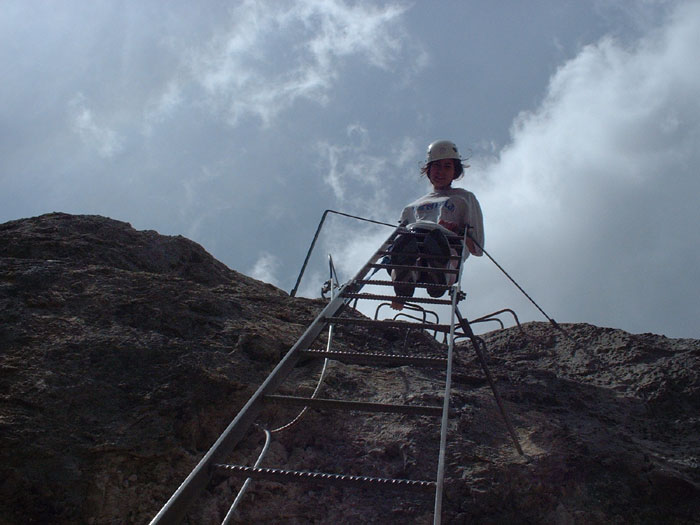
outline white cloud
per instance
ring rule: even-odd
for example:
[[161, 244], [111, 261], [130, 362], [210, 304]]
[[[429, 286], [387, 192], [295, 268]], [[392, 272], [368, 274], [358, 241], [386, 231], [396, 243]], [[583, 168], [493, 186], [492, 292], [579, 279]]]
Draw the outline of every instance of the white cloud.
[[324, 70], [328, 71], [336, 58], [356, 54], [364, 55], [374, 66], [388, 69], [403, 45], [400, 39], [392, 34], [392, 23], [406, 11], [407, 7], [389, 4], [381, 7], [371, 3], [361, 3], [349, 4], [342, 1], [311, 0], [299, 3], [299, 15], [305, 26], [316, 36], [307, 43], [316, 63]]
[[[538, 109], [521, 114], [513, 124], [511, 144], [499, 151], [472, 159], [474, 166], [459, 185], [475, 191], [485, 211], [487, 249], [551, 317], [561, 322], [587, 322], [634, 331], [693, 336], [700, 311], [700, 261], [698, 257], [700, 213], [697, 208], [700, 129], [700, 68], [693, 57], [700, 46], [700, 3], [682, 4], [663, 25], [630, 45], [608, 37], [582, 49], [578, 56], [562, 65], [550, 80], [548, 91]], [[376, 192], [374, 203], [386, 201], [382, 176], [391, 170], [384, 156], [374, 155], [357, 126], [349, 134], [356, 142], [343, 146], [323, 144], [330, 164], [327, 180], [340, 200], [349, 203], [363, 185]], [[469, 298], [462, 310], [471, 318], [512, 306], [523, 320], [542, 319], [541, 313], [503, 276], [487, 257], [469, 259], [463, 282]], [[339, 267], [348, 277], [364, 263], [385, 236], [385, 232], [370, 233], [339, 226], [328, 243]]]
[[255, 116], [267, 125], [282, 110], [301, 98], [324, 104], [328, 99], [328, 92], [338, 78], [339, 59], [358, 55], [377, 68], [389, 69], [400, 59], [405, 40], [399, 20], [408, 7], [391, 3], [378, 6], [370, 2], [346, 2], [342, 0], [304, 0], [292, 2], [272, 2], [246, 1], [231, 11], [231, 25], [227, 31], [212, 38], [205, 49], [192, 52], [189, 60], [193, 75], [205, 90], [212, 104], [227, 111], [233, 124], [246, 116]]
[[154, 125], [162, 122], [173, 115], [174, 111], [184, 102], [184, 98], [180, 84], [175, 81], [169, 81], [164, 90], [155, 97], [146, 102], [144, 114], [144, 134], [151, 135]]
[[247, 272], [251, 277], [274, 285], [279, 286], [279, 281], [277, 275], [280, 263], [277, 257], [267, 252], [262, 252], [250, 272]]
[[403, 137], [400, 142], [393, 147], [391, 152], [391, 156], [395, 161], [398, 166], [408, 166], [411, 162], [416, 160], [418, 148], [415, 140], [409, 137]]
[[[625, 46], [610, 37], [584, 48], [576, 58], [563, 65], [551, 79], [546, 99], [536, 111], [520, 115], [513, 127], [511, 144], [503, 150], [497, 162], [486, 166], [486, 176], [476, 191], [485, 210], [490, 246], [538, 288], [540, 294], [572, 320], [614, 324], [627, 315], [627, 329], [635, 331], [654, 330], [698, 319], [697, 253], [699, 213], [694, 203], [700, 187], [698, 180], [700, 129], [700, 69], [694, 56], [700, 47], [700, 2], [681, 5], [663, 28], [647, 35], [633, 46]], [[685, 291], [667, 285], [669, 272], [687, 276], [689, 286]], [[673, 313], [657, 308], [653, 304], [678, 303]], [[637, 319], [629, 313], [620, 310], [640, 311]]]
[[326, 141], [321, 141], [316, 145], [323, 163], [324, 180], [331, 188], [338, 202], [346, 208], [356, 213], [369, 214], [386, 211], [385, 203], [389, 201], [389, 193], [396, 189], [392, 180], [394, 176], [405, 171], [410, 164], [419, 154], [414, 140], [408, 137], [399, 138], [387, 147], [384, 142], [373, 144], [368, 129], [356, 123], [347, 127], [346, 132], [348, 139], [341, 144], [332, 144]]
[[99, 155], [104, 158], [109, 158], [113, 157], [123, 149], [123, 139], [112, 129], [106, 125], [97, 123], [93, 111], [87, 107], [85, 97], [81, 94], [77, 94], [69, 104], [71, 116], [71, 121], [72, 127], [79, 135], [85, 144], [96, 149]]

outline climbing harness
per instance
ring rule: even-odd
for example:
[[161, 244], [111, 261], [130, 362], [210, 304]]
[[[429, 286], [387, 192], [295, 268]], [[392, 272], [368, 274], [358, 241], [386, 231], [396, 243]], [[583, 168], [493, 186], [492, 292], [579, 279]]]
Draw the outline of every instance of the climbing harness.
[[[353, 487], [388, 488], [404, 491], [422, 491], [434, 494], [434, 524], [441, 524], [452, 372], [455, 340], [461, 337], [470, 339], [517, 452], [522, 456], [523, 452], [487, 364], [484, 341], [475, 335], [468, 320], [461, 313], [457, 304], [466, 297], [460, 288], [462, 263], [455, 270], [430, 266], [420, 267], [421, 272], [456, 272], [455, 284], [441, 284], [411, 283], [422, 289], [441, 287], [448, 293], [445, 299], [432, 297], [400, 298], [404, 308], [392, 318], [379, 320], [379, 310], [397, 300], [396, 296], [362, 292], [364, 285], [393, 287], [397, 282], [372, 278], [378, 270], [397, 268], [384, 258], [392, 253], [389, 249], [399, 235], [415, 235], [419, 240], [426, 235], [408, 230], [400, 224], [354, 277], [343, 285], [339, 284], [332, 259], [329, 258], [330, 278], [325, 287], [325, 293], [331, 293], [329, 302], [285, 355], [151, 522], [155, 525], [178, 523], [185, 516], [190, 505], [205, 489], [215, 473], [228, 475], [246, 480], [222, 523], [229, 523], [245, 491], [253, 480], [293, 481]], [[434, 479], [409, 479], [291, 470], [261, 466], [273, 434], [287, 430], [299, 424], [305, 412], [310, 409], [392, 413], [419, 416], [431, 416], [441, 419], [437, 469]], [[383, 365], [440, 368], [445, 370], [442, 403], [430, 405], [377, 403], [359, 400], [326, 399], [317, 397], [331, 361], [377, 367]], [[422, 330], [442, 338], [447, 347], [446, 355], [398, 355], [382, 352], [357, 352], [337, 351], [332, 348], [335, 326], [400, 327], [409, 331]], [[324, 363], [316, 388], [310, 397], [282, 395], [276, 392], [300, 360], [323, 357]], [[228, 464], [227, 459], [253, 426], [265, 431], [265, 445], [254, 466]], [[256, 421], [264, 407], [271, 405], [297, 405], [301, 411], [288, 423], [272, 430], [262, 428]], [[358, 301], [380, 301], [373, 319], [345, 314], [351, 304], [357, 305]], [[437, 314], [423, 309], [422, 304], [450, 306], [450, 321], [441, 325]], [[313, 349], [312, 345], [327, 327], [329, 333], [325, 350]], [[512, 310], [502, 310], [475, 320], [479, 322], [498, 321], [498, 313], [509, 312], [519, 321]], [[322, 222], [331, 210], [326, 210], [312, 243], [316, 242]], [[291, 296], [295, 293], [303, 273], [302, 269]], [[305, 267], [311, 252], [311, 248], [304, 262]], [[465, 240], [456, 235], [451, 240]], [[459, 254], [448, 257], [461, 259]]]

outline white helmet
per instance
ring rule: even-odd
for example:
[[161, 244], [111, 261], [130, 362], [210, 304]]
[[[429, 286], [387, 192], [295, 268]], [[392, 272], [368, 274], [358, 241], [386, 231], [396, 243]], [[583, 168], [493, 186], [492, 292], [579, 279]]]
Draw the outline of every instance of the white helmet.
[[432, 143], [428, 146], [426, 163], [444, 159], [452, 159], [461, 160], [457, 147], [453, 142], [445, 140], [439, 140]]

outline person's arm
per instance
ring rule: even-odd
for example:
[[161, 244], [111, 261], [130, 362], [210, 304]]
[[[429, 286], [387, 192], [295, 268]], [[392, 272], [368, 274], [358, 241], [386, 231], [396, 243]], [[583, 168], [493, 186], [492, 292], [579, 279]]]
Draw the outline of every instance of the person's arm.
[[477, 255], [476, 251], [477, 252], [478, 248], [472, 239], [473, 238], [467, 237], [465, 240], [467, 247], [468, 251], [472, 254]]
[[414, 210], [414, 208], [409, 205], [404, 208], [402, 212], [399, 220], [399, 224], [409, 224], [417, 221], [416, 220]]
[[476, 256], [482, 256], [485, 242], [482, 211], [478, 201], [474, 195], [470, 193], [470, 198], [468, 203], [467, 218], [468, 235], [466, 240], [468, 249], [470, 253]]

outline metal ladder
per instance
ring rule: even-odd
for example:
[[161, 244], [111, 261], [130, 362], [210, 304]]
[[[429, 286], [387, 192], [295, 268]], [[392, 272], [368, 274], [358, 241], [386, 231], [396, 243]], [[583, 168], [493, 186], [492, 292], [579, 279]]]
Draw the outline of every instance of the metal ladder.
[[[455, 336], [469, 337], [475, 350], [517, 451], [523, 453], [488, 368], [482, 348], [484, 342], [474, 335], [469, 323], [461, 314], [456, 304], [465, 297], [460, 288], [462, 265], [457, 269], [432, 269], [421, 266], [420, 271], [450, 272], [458, 274], [454, 285], [435, 285], [416, 283], [417, 288], [442, 288], [449, 292], [447, 299], [427, 298], [402, 298], [407, 304], [450, 305], [450, 323], [436, 323], [372, 319], [342, 316], [343, 310], [349, 305], [361, 300], [394, 301], [396, 296], [360, 292], [365, 285], [394, 286], [394, 281], [372, 280], [372, 276], [380, 269], [417, 269], [409, 266], [393, 266], [382, 261], [398, 234], [413, 234], [399, 225], [352, 280], [339, 287], [326, 306], [282, 359], [150, 523], [154, 525], [178, 523], [183, 519], [190, 505], [207, 486], [214, 474], [224, 474], [246, 479], [242, 493], [251, 480], [294, 481], [330, 485], [383, 488], [434, 493], [434, 524], [441, 523], [445, 460], [454, 346]], [[434, 480], [402, 479], [302, 471], [259, 467], [264, 451], [254, 466], [234, 465], [226, 463], [227, 458], [244, 437], [265, 406], [271, 404], [292, 405], [309, 409], [337, 410], [393, 413], [440, 418], [440, 442], [437, 473]], [[280, 395], [275, 393], [301, 359], [313, 357], [355, 364], [445, 368], [443, 405], [388, 404], [351, 400], [322, 399], [316, 397], [316, 392], [310, 397]], [[394, 327], [443, 333], [447, 341], [447, 357], [395, 355], [378, 352], [364, 353], [337, 351], [331, 348], [333, 328], [340, 325], [354, 325]], [[327, 326], [329, 330], [327, 350], [312, 350], [311, 346]], [[228, 522], [239, 499], [237, 497], [223, 523]], [[271, 435], [265, 430], [267, 438], [266, 449]], [[465, 240], [455, 235], [453, 239]]]

